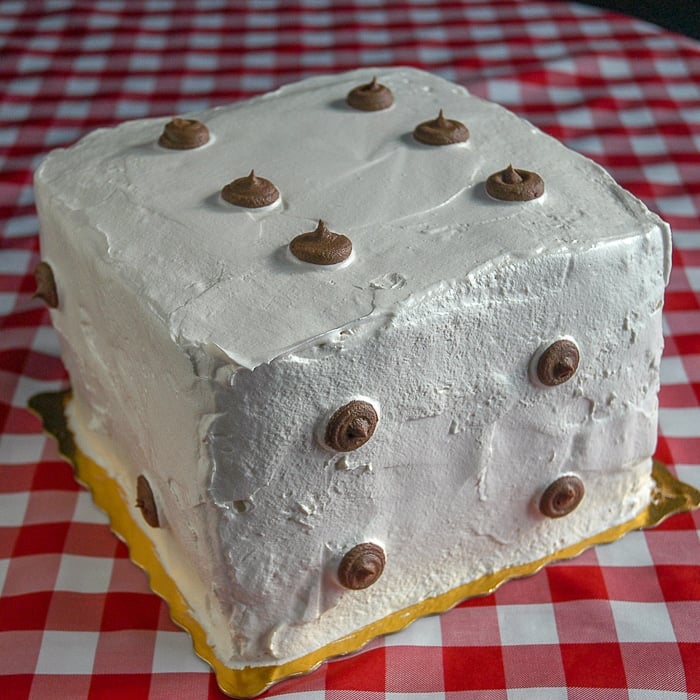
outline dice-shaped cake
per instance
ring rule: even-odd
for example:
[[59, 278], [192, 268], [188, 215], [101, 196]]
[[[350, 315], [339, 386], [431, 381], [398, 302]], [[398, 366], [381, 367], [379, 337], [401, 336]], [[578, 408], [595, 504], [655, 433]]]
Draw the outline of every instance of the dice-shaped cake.
[[71, 380], [70, 426], [79, 446], [115, 479], [132, 514], [204, 629], [217, 658], [232, 669], [288, 663], [396, 613], [496, 571], [534, 561], [630, 519], [648, 505], [652, 488], [651, 457], [656, 445], [662, 301], [670, 263], [669, 228], [599, 167], [507, 111], [431, 74], [397, 67], [313, 78], [249, 101], [174, 119], [143, 119], [92, 133], [71, 148], [50, 153], [35, 176], [43, 261], [38, 270]]

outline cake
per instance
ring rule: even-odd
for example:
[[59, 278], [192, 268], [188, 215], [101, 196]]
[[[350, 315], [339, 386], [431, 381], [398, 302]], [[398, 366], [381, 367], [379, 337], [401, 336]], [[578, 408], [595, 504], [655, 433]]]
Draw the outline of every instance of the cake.
[[634, 518], [648, 506], [654, 484], [651, 469], [656, 440], [663, 295], [671, 260], [669, 227], [599, 167], [506, 110], [434, 75], [407, 68], [383, 68], [308, 79], [255, 99], [178, 118], [142, 119], [92, 133], [70, 148], [50, 152], [36, 173], [35, 186], [41, 229], [42, 262], [37, 269], [38, 293], [49, 303], [73, 389], [67, 419], [78, 446], [118, 484], [125, 505], [203, 630], [216, 658], [229, 669], [281, 666], [493, 572], [534, 562]]

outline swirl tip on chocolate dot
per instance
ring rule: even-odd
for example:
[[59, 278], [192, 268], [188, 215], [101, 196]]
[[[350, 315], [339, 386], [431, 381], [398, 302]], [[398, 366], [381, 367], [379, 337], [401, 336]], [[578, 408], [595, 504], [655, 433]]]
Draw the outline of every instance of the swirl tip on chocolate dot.
[[389, 108], [394, 103], [393, 94], [389, 88], [378, 82], [375, 75], [370, 83], [364, 84], [356, 87], [347, 94], [346, 99], [346, 103], [352, 108], [363, 111], [377, 111]]
[[348, 259], [352, 252], [352, 243], [347, 236], [330, 231], [323, 220], [319, 220], [317, 228], [313, 231], [300, 234], [293, 239], [289, 245], [290, 252], [299, 260], [318, 265], [332, 265], [341, 263]]
[[208, 129], [204, 123], [194, 119], [188, 119], [177, 117], [166, 124], [158, 142], [161, 147], [176, 150], [187, 150], [197, 148], [207, 143], [210, 137]]
[[224, 200], [235, 205], [246, 208], [259, 208], [271, 205], [279, 199], [279, 191], [271, 181], [255, 175], [255, 170], [251, 170], [249, 175], [234, 180], [222, 188], [221, 195]]
[[444, 117], [444, 109], [440, 109], [439, 113], [437, 118], [420, 123], [414, 130], [413, 135], [415, 139], [424, 144], [440, 146], [466, 142], [469, 137], [469, 132], [466, 126], [462, 122]]
[[501, 174], [502, 179], [504, 183], [509, 184], [516, 184], [522, 182], [523, 178], [513, 166], [510, 164]]
[[489, 176], [486, 182], [486, 190], [491, 197], [505, 201], [528, 201], [536, 199], [542, 196], [544, 192], [544, 182], [541, 176], [535, 172], [514, 168], [511, 164], [506, 168]]

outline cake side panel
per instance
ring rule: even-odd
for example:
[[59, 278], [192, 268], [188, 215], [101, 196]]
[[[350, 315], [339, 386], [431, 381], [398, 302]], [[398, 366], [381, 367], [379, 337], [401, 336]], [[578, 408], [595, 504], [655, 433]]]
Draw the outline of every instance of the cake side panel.
[[[226, 512], [219, 531], [232, 585], [234, 646], [241, 658], [257, 664], [299, 656], [393, 612], [504, 567], [529, 562], [632, 518], [647, 505], [651, 490], [651, 456], [656, 445], [658, 373], [662, 347], [661, 312], [664, 284], [664, 230], [574, 251], [568, 250], [525, 260], [506, 258], [485, 266], [462, 281], [440, 285], [421, 297], [415, 296], [395, 312], [330, 336], [320, 343], [256, 369], [238, 371], [219, 395], [219, 414], [207, 436], [215, 465], [211, 487], [212, 498]], [[367, 401], [377, 408], [378, 422], [371, 438], [355, 451], [338, 452], [323, 445], [327, 422], [336, 410], [354, 400]], [[542, 386], [532, 379], [533, 358], [552, 341], [572, 337], [580, 351], [580, 365], [572, 378], [558, 386]], [[365, 542], [380, 545], [386, 554], [386, 567], [377, 582], [363, 590], [348, 590], [338, 579], [339, 563], [352, 548]], [[581, 505], [564, 518], [545, 517], [538, 507], [543, 493], [558, 477], [574, 474], [586, 486]]]
[[[62, 358], [70, 376], [73, 398], [69, 411], [70, 426], [81, 449], [117, 480], [135, 519], [155, 545], [166, 571], [176, 580], [196, 612], [205, 615], [213, 629], [225, 629], [225, 616], [220, 599], [229, 599], [217, 589], [224, 579], [213, 534], [218, 530], [218, 511], [205, 499], [209, 475], [208, 454], [203, 440], [215, 406], [207, 376], [197, 376], [197, 364], [185, 349], [178, 347], [137, 289], [127, 284], [117, 262], [111, 259], [104, 237], [80, 212], [67, 208], [38, 177], [35, 187], [40, 220], [42, 259], [51, 265], [57, 284], [60, 306], [50, 314], [61, 344]], [[153, 491], [160, 527], [150, 527], [136, 507], [138, 475], [144, 475]]]

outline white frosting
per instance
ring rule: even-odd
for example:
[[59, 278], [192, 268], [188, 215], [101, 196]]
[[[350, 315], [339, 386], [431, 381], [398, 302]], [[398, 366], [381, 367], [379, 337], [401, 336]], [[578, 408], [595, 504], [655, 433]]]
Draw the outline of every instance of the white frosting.
[[[204, 120], [217, 142], [189, 152], [153, 148], [166, 119], [141, 120], [91, 134], [71, 149], [50, 153], [35, 178], [44, 258], [54, 269], [61, 302], [54, 316], [76, 398], [72, 424], [79, 441], [119, 479], [130, 501], [139, 472], [148, 475], [165, 528], [149, 531], [168, 570], [178, 579], [221, 660], [234, 667], [296, 658], [390, 613], [503, 567], [528, 562], [632, 517], [648, 502], [655, 441], [662, 298], [670, 257], [669, 228], [599, 168], [508, 112], [434, 76], [411, 69], [376, 69], [308, 80], [251, 101], [190, 116]], [[325, 418], [359, 395], [382, 409], [374, 436], [356, 452], [334, 453], [318, 443]], [[319, 218], [353, 241], [353, 264], [330, 269], [289, 261], [287, 247], [294, 235], [315, 229]], [[347, 592], [334, 574], [344, 553], [360, 542], [377, 542], [386, 550], [386, 570], [373, 587]], [[563, 336], [576, 341], [582, 358], [574, 378], [555, 388], [534, 382], [529, 368], [540, 348]], [[485, 195], [485, 177], [510, 164], [542, 174], [547, 195], [529, 203], [498, 202]], [[283, 203], [265, 211], [246, 211], [220, 201], [220, 187], [253, 169], [276, 184]], [[587, 495], [574, 513], [554, 521], [539, 514], [537, 500], [550, 482], [568, 472], [583, 478]], [[434, 148], [414, 142], [411, 131], [440, 110], [468, 125], [469, 143]], [[346, 92], [375, 75], [395, 93], [391, 110], [364, 114], [343, 105]]]

